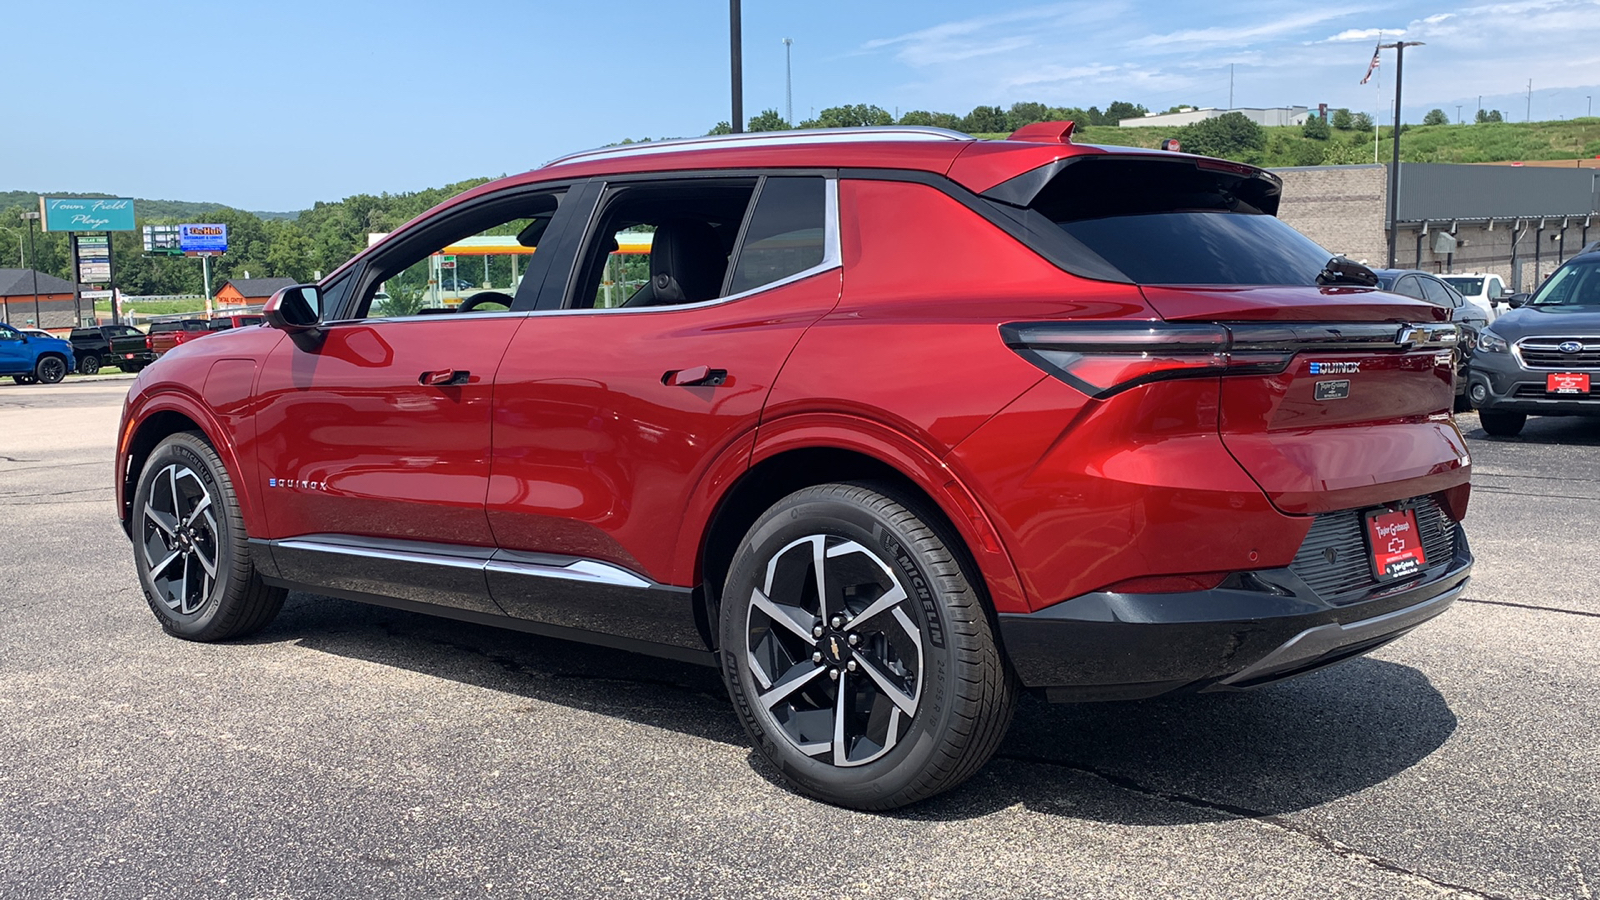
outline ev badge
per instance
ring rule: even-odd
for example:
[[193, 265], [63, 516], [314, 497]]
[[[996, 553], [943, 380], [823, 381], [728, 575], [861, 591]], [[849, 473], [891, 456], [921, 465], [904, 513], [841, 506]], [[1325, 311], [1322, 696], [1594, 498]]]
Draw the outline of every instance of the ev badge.
[[1576, 341], [1564, 341], [1559, 344], [1557, 349], [1562, 353], [1571, 354], [1577, 353], [1584, 350], [1585, 346], [1582, 342]]

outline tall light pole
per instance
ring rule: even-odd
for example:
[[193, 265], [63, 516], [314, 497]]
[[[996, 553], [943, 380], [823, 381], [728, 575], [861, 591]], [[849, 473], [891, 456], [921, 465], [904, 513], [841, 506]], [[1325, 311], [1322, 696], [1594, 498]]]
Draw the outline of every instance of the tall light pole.
[[795, 127], [792, 110], [792, 40], [785, 36], [783, 43], [785, 47], [786, 65], [785, 112], [785, 120], [791, 129]]
[[740, 0], [730, 0], [730, 50], [731, 72], [731, 98], [732, 112], [731, 131], [736, 134], [744, 132], [742, 85], [742, 42], [741, 7]]
[[1525, 121], [1531, 122], [1531, 95], [1532, 79], [1530, 78], [1528, 82], [1527, 103], [1525, 114]]
[[1462, 124], [1462, 117], [1461, 115], [1462, 105], [1457, 105], [1458, 113], [1458, 124]]
[[1392, 268], [1396, 265], [1398, 193], [1400, 184], [1400, 147], [1401, 105], [1403, 74], [1403, 49], [1409, 46], [1422, 46], [1423, 42], [1399, 42], [1380, 45], [1380, 49], [1394, 48], [1397, 54], [1396, 62], [1392, 162], [1388, 176], [1388, 228], [1387, 267]]
[[21, 214], [21, 218], [29, 222], [29, 256], [32, 263], [31, 267], [35, 315], [34, 320], [34, 327], [42, 327], [42, 316], [40, 312], [40, 304], [38, 286], [38, 277], [36, 249], [34, 241], [34, 234], [37, 222], [40, 218], [40, 212], [26, 211]]

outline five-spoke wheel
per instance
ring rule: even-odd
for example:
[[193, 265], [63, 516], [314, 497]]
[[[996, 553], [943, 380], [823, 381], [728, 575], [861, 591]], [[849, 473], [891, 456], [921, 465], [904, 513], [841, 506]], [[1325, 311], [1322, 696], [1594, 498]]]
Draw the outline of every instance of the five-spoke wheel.
[[970, 777], [994, 752], [1012, 717], [1014, 680], [1000, 656], [970, 563], [945, 520], [888, 484], [827, 484], [800, 490], [779, 501], [752, 526], [735, 556], [720, 602], [721, 646], [725, 682], [757, 749], [792, 787], [822, 800], [858, 808], [889, 809], [933, 795]]

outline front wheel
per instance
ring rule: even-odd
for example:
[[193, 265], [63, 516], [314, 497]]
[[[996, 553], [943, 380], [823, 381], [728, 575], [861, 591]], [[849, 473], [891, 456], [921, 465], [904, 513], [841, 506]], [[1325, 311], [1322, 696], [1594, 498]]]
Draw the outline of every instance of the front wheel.
[[728, 691], [758, 752], [774, 765], [790, 787], [827, 802], [860, 809], [892, 809], [932, 796], [965, 781], [992, 756], [1010, 723], [1016, 694], [1014, 678], [1000, 654], [977, 584], [956, 538], [937, 518], [886, 485], [828, 484], [797, 491], [770, 508], [745, 536], [728, 577], [719, 610], [723, 672]]
[[43, 356], [37, 360], [34, 375], [38, 382], [45, 384], [55, 384], [63, 380], [67, 373], [67, 364], [64, 358], [57, 356]]
[[220, 641], [249, 634], [268, 624], [281, 609], [286, 590], [265, 585], [253, 564], [244, 524], [231, 480], [216, 451], [198, 433], [177, 433], [159, 443], [146, 462], [137, 486], [132, 514], [135, 566], [148, 603], [165, 631], [175, 636], [196, 641]]

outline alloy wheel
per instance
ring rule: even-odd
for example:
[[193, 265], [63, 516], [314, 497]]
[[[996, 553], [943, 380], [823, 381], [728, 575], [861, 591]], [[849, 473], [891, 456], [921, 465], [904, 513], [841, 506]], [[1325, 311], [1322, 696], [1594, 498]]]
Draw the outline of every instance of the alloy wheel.
[[834, 766], [853, 767], [872, 762], [892, 750], [909, 730], [922, 695], [924, 641], [917, 614], [900, 574], [864, 544], [837, 535], [814, 534], [793, 541], [768, 560], [763, 585], [751, 592], [746, 621], [748, 664], [758, 686], [755, 698], [777, 726], [776, 730], [805, 755]]
[[51, 356], [40, 359], [36, 369], [36, 376], [39, 381], [46, 384], [54, 384], [60, 382], [68, 372], [65, 361], [58, 357]]
[[152, 480], [142, 515], [143, 558], [159, 600], [169, 609], [181, 615], [191, 615], [199, 611], [209, 599], [217, 577], [220, 549], [219, 530], [210, 492], [195, 471], [175, 462], [163, 468]]

